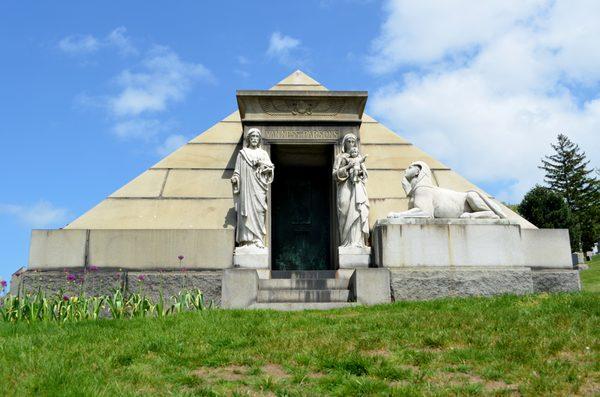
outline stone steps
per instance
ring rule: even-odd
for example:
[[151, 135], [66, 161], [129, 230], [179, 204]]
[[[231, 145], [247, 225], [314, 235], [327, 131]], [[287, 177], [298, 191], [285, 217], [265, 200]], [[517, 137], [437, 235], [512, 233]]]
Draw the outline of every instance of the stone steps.
[[346, 277], [337, 277], [337, 270], [325, 270], [321, 271], [271, 271], [271, 279], [259, 279], [257, 301], [250, 308], [281, 310], [328, 309], [351, 306], [353, 302], [348, 302], [350, 297], [350, 279]]
[[346, 290], [349, 288], [349, 278], [274, 278], [272, 279], [263, 279], [259, 280], [259, 289], [264, 290], [282, 290], [286, 289], [293, 290]]
[[263, 290], [259, 289], [258, 294], [257, 302], [267, 302], [271, 303], [276, 302], [347, 302], [349, 298], [349, 289], [319, 289], [315, 290], [297, 289], [285, 289]]
[[250, 309], [259, 309], [268, 310], [287, 311], [312, 310], [328, 310], [332, 309], [359, 306], [359, 304], [355, 302], [269, 302], [257, 302], [259, 303], [254, 303], [249, 306]]

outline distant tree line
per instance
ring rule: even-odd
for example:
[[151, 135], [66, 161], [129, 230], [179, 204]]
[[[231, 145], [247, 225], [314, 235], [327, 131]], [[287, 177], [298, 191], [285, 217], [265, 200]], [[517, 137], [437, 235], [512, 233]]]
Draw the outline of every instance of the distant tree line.
[[589, 168], [589, 161], [583, 151], [565, 135], [559, 133], [556, 144], [550, 144], [554, 150], [553, 154], [545, 157], [541, 160], [542, 164], [539, 168], [545, 171], [544, 181], [546, 186], [537, 185], [528, 192], [517, 207], [518, 212], [526, 219], [541, 228], [569, 228], [571, 247], [573, 251], [590, 251], [594, 244], [600, 240], [600, 181], [597, 176], [599, 172]]

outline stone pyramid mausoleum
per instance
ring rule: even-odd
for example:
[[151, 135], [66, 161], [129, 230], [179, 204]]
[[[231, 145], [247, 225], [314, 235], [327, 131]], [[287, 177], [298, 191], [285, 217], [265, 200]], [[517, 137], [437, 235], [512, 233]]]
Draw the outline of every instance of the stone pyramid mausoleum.
[[[237, 153], [241, 145], [242, 127], [239, 112], [235, 111], [159, 162], [111, 195], [92, 209], [67, 225], [67, 229], [228, 229], [234, 228], [233, 197], [230, 181]], [[408, 201], [400, 183], [404, 171], [409, 164], [418, 160], [424, 161], [432, 168], [434, 181], [438, 186], [458, 191], [481, 190], [444, 164], [435, 159], [365, 113], [360, 128], [360, 141], [363, 152], [369, 156], [368, 164], [369, 172], [368, 188], [371, 205], [370, 220], [371, 227], [378, 218], [385, 218], [389, 212], [407, 210]], [[305, 91], [327, 91], [325, 87], [298, 69], [270, 90]], [[502, 206], [509, 219], [515, 221], [525, 228], [536, 227], [506, 207]]]
[[107, 294], [117, 288], [125, 292], [142, 289], [148, 295], [174, 295], [184, 289], [197, 288], [218, 305], [226, 308], [317, 309], [389, 302], [393, 300], [580, 290], [579, 275], [573, 268], [567, 229], [539, 229], [448, 167], [363, 112], [368, 98], [367, 91], [331, 91], [298, 69], [268, 90], [237, 91], [238, 109], [148, 169], [60, 230], [32, 230], [28, 268], [17, 271], [11, 281], [11, 291], [68, 291], [77, 287], [71, 283], [74, 274], [87, 294]]

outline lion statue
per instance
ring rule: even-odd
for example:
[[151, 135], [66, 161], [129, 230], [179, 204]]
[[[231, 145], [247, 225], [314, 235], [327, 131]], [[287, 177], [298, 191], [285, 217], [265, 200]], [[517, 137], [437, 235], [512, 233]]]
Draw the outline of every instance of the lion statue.
[[409, 200], [409, 210], [401, 212], [393, 212], [388, 214], [388, 218], [418, 217], [429, 218], [465, 218], [494, 219], [507, 218], [500, 206], [487, 197], [476, 191], [458, 192], [434, 186], [431, 177], [431, 171], [428, 165], [422, 161], [415, 161], [405, 170], [405, 176], [402, 181], [402, 185]]

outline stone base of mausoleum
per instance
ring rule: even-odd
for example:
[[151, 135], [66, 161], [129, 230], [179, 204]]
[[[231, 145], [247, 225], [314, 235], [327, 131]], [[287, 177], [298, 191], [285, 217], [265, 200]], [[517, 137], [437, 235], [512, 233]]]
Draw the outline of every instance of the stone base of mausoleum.
[[221, 297], [221, 289], [223, 274], [222, 270], [183, 270], [147, 271], [116, 269], [101, 269], [93, 270], [78, 268], [59, 270], [21, 270], [12, 277], [10, 290], [12, 294], [34, 293], [40, 290], [48, 294], [62, 293], [70, 296], [84, 293], [89, 296], [110, 295], [119, 290], [123, 293], [141, 293], [154, 299], [158, 299], [161, 293], [166, 297], [175, 296], [181, 291], [195, 289], [199, 289], [203, 292], [207, 305], [211, 300], [214, 305], [220, 305]]
[[503, 294], [515, 294], [522, 295], [534, 292], [531, 270], [527, 268], [512, 268], [508, 269], [498, 268], [438, 268], [400, 269], [390, 269], [392, 294], [395, 300], [424, 300], [448, 297], [489, 296]]
[[578, 270], [542, 269], [537, 270], [532, 270], [532, 276], [534, 292], [566, 292], [581, 291], [581, 282]]

